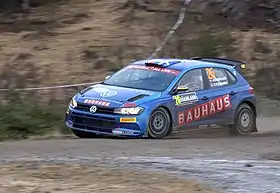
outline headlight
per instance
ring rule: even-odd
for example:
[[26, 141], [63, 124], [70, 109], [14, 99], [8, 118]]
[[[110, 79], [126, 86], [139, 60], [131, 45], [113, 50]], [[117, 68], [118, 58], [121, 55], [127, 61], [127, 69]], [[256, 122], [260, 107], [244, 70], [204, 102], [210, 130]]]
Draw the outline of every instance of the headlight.
[[114, 113], [118, 114], [131, 115], [139, 115], [137, 114], [143, 113], [141, 112], [145, 109], [141, 107], [122, 107], [124, 108], [119, 108], [115, 109]]
[[77, 107], [77, 103], [73, 97], [69, 105], [70, 107], [75, 108]]

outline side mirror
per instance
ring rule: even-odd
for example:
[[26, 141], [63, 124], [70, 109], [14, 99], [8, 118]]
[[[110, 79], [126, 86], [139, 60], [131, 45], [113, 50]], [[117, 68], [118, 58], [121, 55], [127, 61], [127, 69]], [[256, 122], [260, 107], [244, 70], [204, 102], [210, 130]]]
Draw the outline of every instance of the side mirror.
[[176, 94], [180, 92], [184, 92], [189, 90], [189, 87], [183, 86], [179, 86], [175, 89], [174, 90], [173, 94]]
[[106, 76], [105, 79], [106, 80], [110, 78], [112, 76]]
[[188, 87], [184, 86], [178, 86], [176, 90], [179, 92], [186, 91], [190, 90], [189, 89]]

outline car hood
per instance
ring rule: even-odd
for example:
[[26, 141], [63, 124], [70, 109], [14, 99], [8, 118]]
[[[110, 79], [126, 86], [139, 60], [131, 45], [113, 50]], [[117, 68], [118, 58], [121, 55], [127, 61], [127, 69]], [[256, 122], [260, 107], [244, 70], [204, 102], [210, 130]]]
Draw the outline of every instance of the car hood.
[[76, 98], [77, 102], [95, 104], [95, 105], [112, 107], [114, 108], [123, 106], [124, 104], [131, 103], [138, 105], [144, 102], [146, 102], [150, 100], [154, 100], [159, 97], [161, 96], [161, 92], [157, 92], [137, 89], [128, 88], [122, 87], [112, 86], [101, 84], [97, 84], [86, 89], [80, 94], [78, 94]]

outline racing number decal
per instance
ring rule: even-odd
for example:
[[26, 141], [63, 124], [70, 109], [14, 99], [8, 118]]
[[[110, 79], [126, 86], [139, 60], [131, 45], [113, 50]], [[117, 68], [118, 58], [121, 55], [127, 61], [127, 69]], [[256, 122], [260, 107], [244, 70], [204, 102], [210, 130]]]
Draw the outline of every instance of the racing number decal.
[[216, 75], [213, 69], [214, 68], [206, 68], [207, 75], [209, 80], [211, 80], [216, 78]]

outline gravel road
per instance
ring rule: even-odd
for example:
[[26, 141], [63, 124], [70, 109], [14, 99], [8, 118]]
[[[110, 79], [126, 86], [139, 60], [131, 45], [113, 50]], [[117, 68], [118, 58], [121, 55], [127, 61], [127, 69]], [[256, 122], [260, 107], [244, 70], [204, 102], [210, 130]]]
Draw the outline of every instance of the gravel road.
[[203, 180], [220, 189], [224, 192], [276, 193], [280, 192], [280, 118], [258, 118], [258, 126], [261, 132], [245, 137], [230, 137], [225, 130], [196, 132], [185, 132], [180, 135], [161, 140], [135, 139], [131, 140], [115, 139], [90, 139], [40, 140], [9, 142], [0, 143], [0, 161], [2, 164], [13, 161], [30, 161], [58, 163], [76, 163], [108, 165], [135, 169], [154, 170], [168, 172], [173, 175], [179, 175], [180, 177], [195, 178]]

